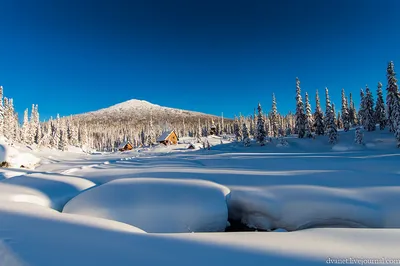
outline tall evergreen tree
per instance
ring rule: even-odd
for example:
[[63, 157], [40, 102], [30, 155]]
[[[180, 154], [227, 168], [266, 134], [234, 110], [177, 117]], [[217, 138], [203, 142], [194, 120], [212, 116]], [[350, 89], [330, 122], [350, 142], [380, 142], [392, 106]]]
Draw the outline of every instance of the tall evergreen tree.
[[30, 131], [29, 133], [30, 127], [28, 116], [28, 109], [25, 109], [24, 113], [23, 122], [21, 133], [22, 135], [21, 137], [23, 142], [27, 144], [31, 144]]
[[239, 123], [240, 123], [238, 118], [235, 115], [234, 126], [234, 133], [236, 140], [237, 141], [241, 141], [242, 137], [241, 131]]
[[305, 136], [310, 138], [312, 137], [313, 127], [314, 121], [313, 120], [310, 102], [309, 101], [308, 93], [306, 91], [305, 96], [305, 114], [306, 118], [305, 125], [305, 132], [306, 130]]
[[304, 105], [302, 101], [301, 93], [300, 82], [298, 78], [296, 78], [296, 122], [295, 129], [297, 133], [299, 138], [303, 138], [305, 135], [305, 122]]
[[265, 145], [266, 134], [265, 127], [265, 122], [262, 110], [260, 103], [258, 105], [257, 111], [258, 109], [257, 124], [257, 142], [260, 143], [261, 146]]
[[385, 105], [383, 97], [382, 87], [382, 83], [380, 81], [378, 84], [377, 95], [377, 99], [375, 109], [375, 122], [379, 124], [380, 130], [384, 130], [386, 126], [387, 122]]
[[331, 144], [335, 144], [337, 141], [337, 131], [334, 116], [335, 118], [335, 115], [332, 109], [332, 108], [329, 96], [328, 88], [327, 87], [325, 91], [326, 93], [326, 115], [325, 113], [326, 120], [325, 120], [327, 135], [328, 133], [329, 143]]
[[350, 128], [351, 120], [349, 115], [348, 104], [347, 99], [345, 95], [345, 91], [346, 90], [342, 89], [342, 100], [341, 117], [344, 131], [347, 132]]
[[366, 94], [364, 98], [364, 108], [363, 112], [364, 118], [364, 127], [365, 127], [367, 131], [374, 131], [375, 129], [375, 125], [376, 125], [375, 121], [374, 106], [374, 102], [372, 94], [367, 85], [366, 87]]
[[250, 146], [250, 142], [249, 131], [247, 127], [246, 123], [243, 123], [242, 129], [242, 133], [243, 141], [244, 146]]
[[279, 128], [280, 128], [278, 123], [279, 117], [276, 101], [275, 95], [273, 92], [272, 97], [272, 101], [271, 116], [270, 120], [272, 133], [273, 137], [278, 137], [279, 135]]
[[352, 96], [352, 93], [350, 93], [349, 98], [349, 114], [350, 126], [354, 126], [358, 124], [357, 114], [354, 103]]
[[342, 125], [344, 124], [343, 121], [342, 116], [340, 112], [338, 112], [337, 119], [337, 129], [341, 129], [345, 126]]
[[388, 65], [387, 70], [387, 92], [386, 103], [387, 107], [388, 123], [389, 129], [391, 132], [395, 132], [396, 128], [396, 112], [397, 112], [394, 108], [399, 97], [399, 92], [397, 82], [396, 74], [394, 70], [394, 64], [391, 60]]
[[314, 126], [316, 135], [324, 135], [325, 131], [323, 130], [325, 129], [324, 122], [324, 118], [322, 110], [320, 104], [320, 100], [318, 90], [316, 92], [316, 106], [314, 116]]

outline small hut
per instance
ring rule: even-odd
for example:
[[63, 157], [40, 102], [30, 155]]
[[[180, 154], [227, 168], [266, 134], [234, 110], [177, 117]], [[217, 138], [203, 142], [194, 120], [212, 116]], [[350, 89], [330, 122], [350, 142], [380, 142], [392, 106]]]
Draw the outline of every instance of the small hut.
[[121, 143], [118, 148], [119, 151], [124, 151], [131, 150], [133, 149], [133, 145], [128, 141], [124, 141], [126, 142]]
[[195, 145], [192, 143], [190, 143], [187, 148], [188, 149], [195, 149]]
[[173, 130], [171, 131], [167, 131], [162, 134], [157, 140], [158, 143], [166, 145], [176, 145], [179, 139], [175, 131]]

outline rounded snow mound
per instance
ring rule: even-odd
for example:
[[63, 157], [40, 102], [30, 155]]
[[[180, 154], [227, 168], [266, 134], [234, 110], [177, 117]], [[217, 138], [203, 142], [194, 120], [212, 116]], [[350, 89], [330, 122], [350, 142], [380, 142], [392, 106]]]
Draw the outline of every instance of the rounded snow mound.
[[0, 202], [21, 202], [34, 204], [39, 205], [45, 207], [51, 207], [51, 200], [44, 194], [36, 190], [17, 185], [9, 184], [4, 183], [4, 179], [0, 184]]
[[118, 179], [86, 191], [75, 197], [65, 205], [63, 212], [104, 218], [123, 222], [140, 228], [150, 233], [206, 232], [224, 231], [228, 220], [228, 211], [226, 199], [230, 192], [229, 188], [209, 181], [197, 180], [144, 178]]
[[91, 181], [81, 178], [56, 174], [33, 173], [33, 174], [18, 176], [11, 178], [3, 180], [2, 183], [17, 185], [22, 188], [25, 187], [41, 193], [47, 196], [51, 203], [49, 207], [61, 211], [66, 202], [67, 202], [82, 191], [94, 186], [96, 185]]

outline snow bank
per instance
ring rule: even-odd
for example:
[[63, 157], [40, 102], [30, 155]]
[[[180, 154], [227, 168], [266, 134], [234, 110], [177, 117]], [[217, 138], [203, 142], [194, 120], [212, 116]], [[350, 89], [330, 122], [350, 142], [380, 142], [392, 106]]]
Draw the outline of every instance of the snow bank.
[[23, 166], [26, 168], [32, 168], [40, 162], [40, 158], [38, 158], [32, 154], [30, 153], [25, 153], [21, 152], [17, 149], [6, 144], [0, 144], [0, 162], [4, 162], [5, 161], [9, 163], [10, 163], [11, 167], [16, 168], [21, 168], [19, 167]]
[[161, 232], [165, 233], [182, 232], [224, 231], [227, 223], [228, 213], [226, 202], [226, 198], [229, 193], [229, 189], [225, 187], [208, 181], [196, 180], [162, 179], [152, 178], [139, 178], [135, 179], [123, 179], [115, 180], [87, 191], [77, 196], [65, 205], [63, 212], [106, 218], [123, 222], [139, 227], [148, 232]]
[[278, 266], [291, 265], [306, 266], [325, 265], [328, 258], [350, 257], [355, 258], [397, 258], [400, 244], [400, 230], [328, 229], [317, 229], [283, 233], [271, 233], [249, 232], [235, 233], [167, 234], [161, 235], [144, 233], [140, 229], [121, 223], [97, 218], [61, 213], [43, 207], [20, 203], [0, 203], [0, 265], [11, 266], [71, 266], [85, 266], [89, 265], [104, 266], [114, 265], [123, 266], [139, 265], [212, 266], [228, 265], [233, 266], [251, 265], [271, 265]]
[[50, 207], [51, 203], [50, 199], [44, 194], [39, 191], [21, 186], [17, 185], [10, 184], [6, 184], [3, 179], [0, 183], [0, 203], [5, 202], [22, 202], [34, 204], [46, 207]]
[[61, 211], [66, 202], [78, 194], [82, 191], [87, 189], [95, 185], [94, 183], [85, 179], [70, 176], [66, 176], [58, 174], [35, 173], [33, 174], [18, 176], [11, 178], [3, 180], [2, 182], [8, 184], [17, 185], [20, 187], [25, 187], [37, 191], [46, 195], [51, 202], [50, 207], [55, 209]]
[[228, 202], [230, 218], [240, 221], [250, 227], [266, 230], [281, 228], [290, 231], [308, 228], [325, 227], [337, 227], [400, 228], [400, 207], [395, 203], [400, 201], [400, 187], [385, 187], [345, 189], [320, 187], [316, 186], [278, 186], [265, 188], [243, 189], [232, 190], [230, 198]]

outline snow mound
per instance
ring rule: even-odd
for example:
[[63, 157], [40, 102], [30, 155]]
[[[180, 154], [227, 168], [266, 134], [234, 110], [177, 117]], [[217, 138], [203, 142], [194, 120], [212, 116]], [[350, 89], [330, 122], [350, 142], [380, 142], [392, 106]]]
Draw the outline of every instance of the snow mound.
[[151, 178], [136, 178], [134, 179], [118, 179], [87, 191], [77, 196], [65, 205], [63, 212], [92, 216], [115, 220], [136, 226], [148, 232], [160, 232], [164, 233], [183, 232], [203, 232], [224, 231], [228, 218], [226, 199], [230, 192], [228, 188], [208, 181], [198, 180], [165, 179]]
[[309, 228], [326, 227], [371, 228], [400, 228], [400, 209], [395, 203], [400, 200], [400, 187], [382, 187], [345, 189], [309, 186], [292, 185], [294, 186], [280, 186], [264, 188], [235, 190], [231, 191], [231, 196], [228, 202], [230, 218], [240, 221], [250, 227], [266, 230], [280, 228], [291, 231]]
[[51, 203], [50, 199], [44, 194], [39, 191], [21, 186], [10, 184], [6, 184], [4, 179], [0, 184], [0, 203], [5, 202], [21, 202], [34, 204], [46, 207], [50, 207]]
[[11, 167], [15, 168], [19, 168], [22, 166], [26, 168], [32, 168], [38, 164], [40, 162], [40, 158], [38, 158], [32, 154], [31, 153], [27, 153], [19, 152], [16, 148], [8, 146], [7, 144], [0, 144], [0, 162], [4, 162], [5, 161], [9, 163]]
[[82, 191], [94, 186], [96, 185], [88, 180], [80, 178], [70, 176], [66, 176], [55, 174], [34, 173], [33, 174], [18, 176], [11, 178], [3, 180], [2, 182], [7, 184], [16, 185], [20, 187], [25, 187], [42, 193], [48, 197], [51, 202], [50, 207], [55, 209], [61, 211], [66, 202], [78, 194]]

